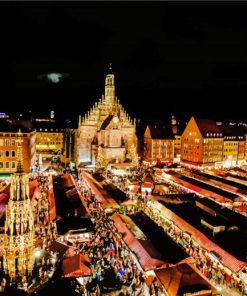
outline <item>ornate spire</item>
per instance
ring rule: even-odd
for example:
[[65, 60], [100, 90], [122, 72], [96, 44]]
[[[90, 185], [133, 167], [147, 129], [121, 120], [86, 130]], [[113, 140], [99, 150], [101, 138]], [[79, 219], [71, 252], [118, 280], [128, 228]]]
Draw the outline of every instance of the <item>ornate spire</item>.
[[3, 264], [5, 272], [10, 276], [11, 280], [13, 280], [17, 277], [23, 277], [29, 274], [31, 276], [34, 264], [34, 234], [35, 236], [34, 227], [34, 221], [31, 203], [29, 196], [29, 179], [28, 174], [23, 173], [22, 166], [22, 134], [19, 129], [17, 143], [17, 162], [18, 160], [17, 171], [11, 177], [10, 198], [6, 207], [5, 214], [5, 220], [3, 246], [4, 246], [3, 253]]
[[17, 171], [15, 172], [20, 173], [24, 172], [23, 171], [22, 164], [23, 160], [22, 149], [22, 145], [23, 139], [22, 141], [23, 133], [22, 135], [21, 130], [20, 128], [18, 132], [17, 135], [18, 133], [17, 144]]
[[112, 62], [110, 62], [109, 65], [109, 70], [112, 70]]

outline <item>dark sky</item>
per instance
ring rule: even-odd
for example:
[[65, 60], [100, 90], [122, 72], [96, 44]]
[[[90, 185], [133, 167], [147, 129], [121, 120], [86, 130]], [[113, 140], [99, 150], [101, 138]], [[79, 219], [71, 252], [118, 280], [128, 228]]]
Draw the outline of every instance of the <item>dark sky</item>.
[[[114, 2], [76, 2], [72, 3], [60, 2], [25, 2], [0, 2], [0, 49], [1, 69], [0, 92], [1, 111], [45, 111], [53, 109], [62, 115], [74, 118], [80, 113], [84, 113], [103, 93], [104, 79], [109, 61], [113, 62], [113, 69], [116, 76], [117, 92], [118, 97], [131, 116], [139, 118], [162, 118], [173, 113], [178, 116], [223, 117], [246, 119], [246, 111], [243, 104], [247, 96], [247, 3], [243, 2], [124, 2], [120, 3]], [[68, 77], [58, 84], [49, 83], [46, 79], [40, 79], [36, 77], [49, 72], [69, 73]]]

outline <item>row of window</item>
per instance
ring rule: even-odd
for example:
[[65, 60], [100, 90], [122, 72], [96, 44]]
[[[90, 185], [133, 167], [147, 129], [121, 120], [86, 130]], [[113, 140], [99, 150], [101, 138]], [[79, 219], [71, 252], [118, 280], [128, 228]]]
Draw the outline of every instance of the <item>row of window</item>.
[[206, 136], [209, 137], [209, 136], [212, 137], [216, 137], [214, 136], [221, 137], [222, 137], [222, 133], [207, 133]]
[[173, 144], [173, 142], [153, 142], [153, 146], [172, 146]]
[[16, 144], [16, 140], [12, 139], [0, 139], [0, 146], [15, 146]]
[[49, 137], [46, 136], [42, 137], [36, 137], [36, 141], [39, 141], [44, 140], [42, 141], [46, 140], [61, 141], [63, 137]]
[[37, 142], [37, 145], [61, 145], [64, 143], [62, 142]]
[[228, 139], [244, 139], [244, 137], [242, 136], [226, 136], [223, 138]]
[[53, 131], [56, 132], [63, 132], [63, 129], [62, 129], [59, 131], [59, 129], [50, 129], [48, 130], [47, 128], [45, 129], [39, 128], [41, 129], [36, 129], [34, 130], [38, 132], [39, 131], [45, 131], [45, 132], [49, 131], [53, 132]]
[[15, 150], [9, 151], [10, 150], [3, 151], [5, 150], [0, 150], [0, 157], [15, 157], [16, 155], [16, 151]]
[[156, 153], [158, 154], [153, 153], [152, 156], [152, 158], [164, 158], [171, 159], [175, 156], [172, 154], [160, 154]]
[[0, 169], [15, 169], [16, 167], [16, 162], [4, 162], [0, 161]]
[[224, 152], [235, 152], [233, 151], [237, 152], [239, 150], [237, 149], [224, 149]]
[[239, 144], [236, 142], [226, 142], [225, 141], [224, 146], [236, 146]]

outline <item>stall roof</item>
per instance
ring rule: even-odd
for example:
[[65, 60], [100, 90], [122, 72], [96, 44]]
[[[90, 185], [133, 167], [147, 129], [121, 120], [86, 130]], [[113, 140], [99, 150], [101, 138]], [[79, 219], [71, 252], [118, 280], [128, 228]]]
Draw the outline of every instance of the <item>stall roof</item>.
[[223, 264], [232, 271], [234, 272], [238, 272], [242, 270], [246, 265], [247, 267], [247, 262], [241, 261], [236, 258], [221, 248], [213, 242], [210, 240], [203, 234], [184, 220], [167, 208], [157, 201], [153, 201], [158, 207], [160, 211], [164, 214], [166, 218], [170, 220], [182, 230], [187, 232], [191, 234], [193, 238], [197, 241], [199, 245], [207, 250], [208, 252], [213, 251], [220, 255], [222, 264]]
[[64, 277], [73, 277], [90, 276], [91, 274], [90, 262], [89, 258], [85, 255], [81, 254], [78, 254], [71, 257], [67, 258], [63, 260], [63, 266], [62, 266]]
[[[166, 265], [167, 264], [163, 261], [152, 257], [150, 253], [154, 253], [158, 251], [156, 250], [150, 251], [150, 248], [155, 249], [153, 245], [149, 244], [148, 249], [146, 249], [145, 243], [141, 243], [141, 240], [137, 239], [131, 231], [129, 230], [122, 217], [122, 215], [115, 213], [112, 217], [117, 228], [119, 232], [123, 233], [123, 238], [125, 242], [129, 247], [136, 255], [138, 259], [140, 264], [145, 271], [149, 270], [153, 270], [162, 267]], [[149, 253], [148, 251], [149, 248]]]
[[[94, 180], [92, 176], [86, 172], [83, 172], [82, 174], [83, 178], [87, 183], [90, 187], [92, 191], [95, 195], [99, 202], [101, 203], [104, 208], [110, 208], [108, 207], [114, 208], [119, 207], [119, 206], [116, 201], [112, 198], [111, 198], [109, 194], [101, 188], [100, 189], [100, 185], [98, 185], [96, 180]], [[104, 191], [104, 196], [103, 194]]]
[[170, 267], [163, 269], [156, 270], [155, 273], [162, 284], [165, 288], [169, 295], [180, 295], [179, 291], [186, 291], [192, 293], [203, 291], [207, 291], [216, 292], [216, 289], [213, 288], [208, 281], [203, 278], [196, 269], [192, 268], [192, 265], [185, 263], [176, 266]]

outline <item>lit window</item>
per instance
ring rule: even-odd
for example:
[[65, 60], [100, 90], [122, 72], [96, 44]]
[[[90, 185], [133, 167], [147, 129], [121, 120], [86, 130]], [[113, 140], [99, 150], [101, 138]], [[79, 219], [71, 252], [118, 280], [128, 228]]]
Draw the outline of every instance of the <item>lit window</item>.
[[7, 170], [8, 168], [9, 170], [9, 162], [6, 162], [5, 166]]
[[10, 140], [5, 140], [5, 144], [6, 146], [10, 146]]
[[0, 169], [3, 168], [3, 162], [0, 162]]
[[16, 163], [14, 162], [12, 162], [11, 168], [14, 169], [16, 168]]

